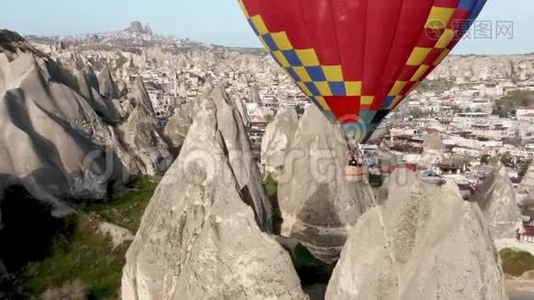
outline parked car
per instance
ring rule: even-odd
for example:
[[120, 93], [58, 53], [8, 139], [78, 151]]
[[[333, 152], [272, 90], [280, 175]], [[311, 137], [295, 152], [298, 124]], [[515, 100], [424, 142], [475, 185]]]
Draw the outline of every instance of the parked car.
[[419, 175], [420, 179], [424, 182], [432, 184], [440, 185], [440, 186], [446, 183], [446, 179], [442, 176], [431, 170], [426, 170], [419, 173]]

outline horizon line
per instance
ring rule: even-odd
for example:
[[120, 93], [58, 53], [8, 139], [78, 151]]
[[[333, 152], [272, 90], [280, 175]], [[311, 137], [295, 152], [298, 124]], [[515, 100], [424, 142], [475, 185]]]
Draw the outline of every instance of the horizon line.
[[[40, 34], [19, 32], [15, 30], [7, 28], [0, 28], [0, 30], [7, 30], [15, 32], [26, 38], [36, 37], [39, 38], [70, 38], [81, 37], [89, 35], [94, 35], [117, 32], [122, 31], [126, 29], [135, 22], [139, 22], [144, 26], [148, 26], [156, 36], [174, 38], [178, 40], [188, 40], [192, 42], [206, 44], [206, 45], [230, 48], [240, 48], [247, 49], [266, 50], [260, 45], [256, 46], [246, 45], [231, 45], [224, 43], [215, 43], [192, 39], [187, 37], [180, 37], [171, 33], [162, 33], [152, 27], [149, 22], [144, 22], [137, 20], [132, 20], [127, 26], [117, 29], [112, 29], [107, 31], [93, 32], [82, 32], [74, 34]], [[457, 48], [449, 55], [454, 56], [521, 56], [534, 55], [534, 49], [528, 52], [500, 53], [483, 53], [463, 52]], [[453, 53], [456, 51], [460, 53]]]

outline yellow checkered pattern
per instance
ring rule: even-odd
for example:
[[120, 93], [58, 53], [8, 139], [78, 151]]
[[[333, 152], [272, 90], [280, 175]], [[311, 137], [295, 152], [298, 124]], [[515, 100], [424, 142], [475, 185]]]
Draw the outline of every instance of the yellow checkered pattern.
[[[240, 0], [241, 5], [251, 25], [266, 49], [268, 49], [273, 57], [284, 69], [288, 75], [294, 79], [299, 87], [305, 94], [311, 98], [325, 110], [330, 111], [330, 108], [324, 99], [324, 96], [362, 96], [362, 81], [346, 81], [343, 74], [343, 69], [341, 65], [322, 65], [315, 50], [311, 48], [309, 49], [295, 49], [285, 32], [281, 32], [271, 33], [260, 15], [250, 16]], [[362, 97], [362, 105], [366, 105], [369, 101], [369, 97]]]
[[[390, 91], [389, 96], [394, 98], [386, 109], [393, 109], [413, 90], [420, 84], [425, 74], [437, 66], [446, 58], [450, 51], [447, 47], [451, 44], [457, 33], [449, 24], [457, 8], [433, 6], [425, 24], [425, 30], [438, 30], [441, 32], [437, 39], [433, 47], [416, 46], [413, 50], [406, 63], [406, 69], [415, 70], [408, 81], [396, 81]], [[441, 52], [435, 60], [430, 63], [427, 61], [430, 54], [437, 49]], [[411, 85], [410, 90], [405, 90], [406, 85]]]
[[[425, 29], [439, 31], [440, 33], [433, 46], [418, 45], [414, 48], [405, 65], [409, 76], [394, 82], [386, 99], [377, 99], [373, 96], [362, 95], [362, 81], [346, 81], [343, 74], [342, 65], [321, 65], [315, 49], [295, 49], [285, 32], [271, 32], [260, 15], [250, 16], [242, 0], [238, 0], [250, 24], [263, 44], [270, 52], [273, 57], [295, 81], [302, 91], [324, 109], [327, 113], [332, 111], [323, 96], [360, 96], [360, 107], [370, 107], [374, 101], [380, 101], [384, 103], [381, 109], [393, 109], [414, 89], [420, 84], [424, 76], [442, 61], [451, 52], [448, 48], [456, 35], [456, 31], [450, 27], [450, 22], [457, 8], [434, 6], [431, 9], [425, 25]], [[436, 55], [436, 49], [440, 50], [439, 54], [430, 64], [428, 58], [430, 54]]]

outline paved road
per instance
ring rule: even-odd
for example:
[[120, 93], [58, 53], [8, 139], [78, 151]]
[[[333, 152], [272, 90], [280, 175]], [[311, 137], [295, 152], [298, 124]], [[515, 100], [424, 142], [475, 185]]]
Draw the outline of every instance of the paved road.
[[534, 300], [534, 281], [520, 280], [507, 280], [506, 283], [507, 290], [510, 300]]
[[520, 292], [515, 294], [509, 295], [509, 299], [512, 300], [533, 300], [534, 298], [534, 293], [522, 292]]

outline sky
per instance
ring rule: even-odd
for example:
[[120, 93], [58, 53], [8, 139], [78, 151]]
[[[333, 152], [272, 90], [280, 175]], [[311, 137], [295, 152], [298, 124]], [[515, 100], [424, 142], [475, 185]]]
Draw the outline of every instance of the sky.
[[[17, 0], [15, 1], [3, 1], [0, 13], [0, 27], [16, 31], [24, 35], [34, 34], [39, 35], [73, 35], [111, 31], [125, 28], [132, 21], [137, 20], [150, 25], [155, 32], [208, 43], [230, 46], [260, 47], [260, 45], [241, 13], [237, 0]], [[474, 31], [454, 50], [458, 54], [510, 54], [534, 52], [534, 0], [489, 0], [479, 19], [480, 28], [491, 26], [491, 37], [486, 36], [483, 31]], [[508, 35], [508, 30], [513, 23], [513, 36]], [[503, 29], [498, 32], [497, 26]]]

